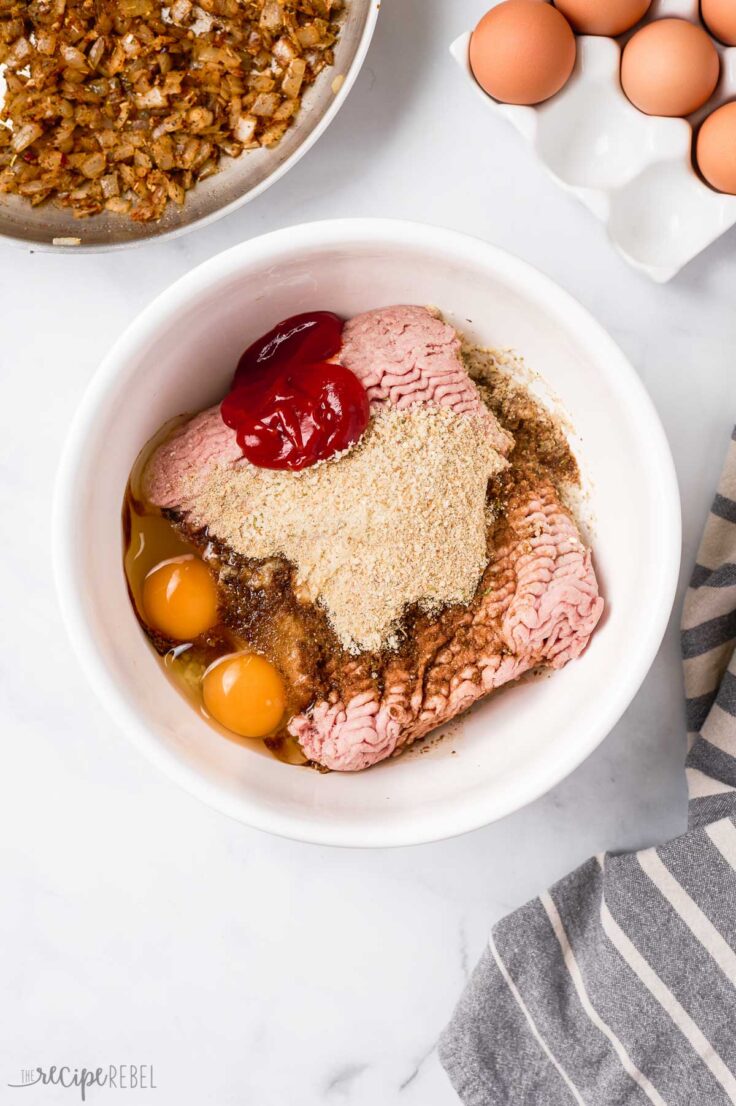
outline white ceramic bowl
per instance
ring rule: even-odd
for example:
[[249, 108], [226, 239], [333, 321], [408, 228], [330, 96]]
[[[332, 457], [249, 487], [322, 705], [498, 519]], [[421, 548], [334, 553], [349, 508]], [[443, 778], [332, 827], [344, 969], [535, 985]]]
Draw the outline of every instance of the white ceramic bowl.
[[[443, 838], [479, 827], [532, 801], [572, 771], [603, 739], [635, 695], [658, 649], [672, 605], [680, 557], [679, 497], [671, 455], [657, 415], [639, 379], [616, 345], [578, 303], [535, 269], [477, 239], [422, 225], [376, 220], [344, 220], [293, 227], [243, 243], [200, 266], [158, 297], [127, 330], [98, 370], [74, 422], [60, 471], [55, 508], [55, 565], [59, 595], [71, 640], [94, 688], [122, 730], [171, 777], [207, 803], [255, 827], [306, 841], [353, 846], [405, 845]], [[208, 727], [165, 679], [131, 609], [121, 563], [121, 504], [130, 468], [143, 444], [173, 414], [205, 408], [224, 393], [241, 349], [280, 319], [308, 309], [326, 308], [348, 316], [365, 309], [401, 302], [438, 305], [450, 320], [485, 345], [516, 347], [560, 396], [580, 436], [578, 452], [592, 489], [595, 561], [609, 609], [584, 656], [553, 677], [506, 690], [471, 713], [459, 735], [359, 774], [322, 774], [282, 764], [271, 757], [233, 744]]]

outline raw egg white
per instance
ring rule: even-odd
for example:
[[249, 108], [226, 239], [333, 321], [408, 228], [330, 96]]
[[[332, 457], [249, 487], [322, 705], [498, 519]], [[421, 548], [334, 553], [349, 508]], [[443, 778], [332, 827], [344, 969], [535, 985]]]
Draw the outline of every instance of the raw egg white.
[[476, 80], [489, 95], [504, 103], [530, 105], [542, 102], [557, 93], [567, 82], [574, 66], [576, 54], [575, 38], [569, 24], [556, 8], [539, 0], [505, 0], [482, 17], [472, 36], [470, 46], [470, 64]]
[[554, 0], [556, 6], [569, 21], [575, 31], [581, 34], [615, 36], [623, 33], [635, 25], [646, 13], [650, 7], [652, 0]]
[[283, 680], [274, 666], [264, 657], [251, 653], [236, 653], [219, 659], [208, 668], [203, 677], [202, 692], [204, 705], [209, 714], [225, 728], [240, 736], [254, 738], [264, 738], [276, 729], [285, 712], [286, 700]]
[[736, 3], [732, 0], [701, 0], [701, 11], [702, 17], [708, 28], [715, 37], [727, 45], [736, 45]]
[[651, 22], [635, 33], [624, 48], [621, 69], [621, 80], [624, 92], [632, 103], [644, 113], [655, 116], [685, 117], [705, 104], [714, 92], [719, 78], [720, 62], [714, 43], [703, 28], [682, 19], [669, 18]]
[[218, 613], [217, 590], [215, 582], [209, 570], [199, 558], [192, 555], [185, 555], [160, 563], [148, 573], [143, 584], [143, 609], [146, 622], [151, 628], [176, 641], [189, 642], [213, 626], [217, 621]]
[[732, 102], [721, 107], [706, 118], [699, 131], [696, 143], [696, 160], [701, 173], [705, 179], [712, 187], [721, 192], [736, 195], [736, 103]]

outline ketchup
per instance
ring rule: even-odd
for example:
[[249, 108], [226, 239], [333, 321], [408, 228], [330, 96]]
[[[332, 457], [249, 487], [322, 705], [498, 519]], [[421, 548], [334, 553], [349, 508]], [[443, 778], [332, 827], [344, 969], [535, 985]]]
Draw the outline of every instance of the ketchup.
[[338, 316], [328, 312], [315, 312], [295, 316], [283, 321], [249, 347], [240, 359], [230, 392], [222, 402], [221, 413], [224, 423], [236, 431], [238, 443], [248, 461], [262, 468], [299, 470], [335, 455], [356, 442], [366, 429], [369, 415], [368, 397], [358, 378], [342, 365], [330, 361], [340, 350], [343, 325]]

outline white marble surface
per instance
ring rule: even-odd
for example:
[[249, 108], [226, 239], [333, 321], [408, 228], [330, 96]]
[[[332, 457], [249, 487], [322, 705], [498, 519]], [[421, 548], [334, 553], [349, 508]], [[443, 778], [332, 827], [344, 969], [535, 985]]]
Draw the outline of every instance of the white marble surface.
[[[470, 231], [512, 250], [559, 280], [607, 326], [639, 369], [661, 412], [677, 463], [684, 501], [685, 565], [690, 564], [736, 410], [736, 264], [732, 231], [665, 288], [651, 284], [614, 255], [593, 217], [546, 179], [515, 131], [483, 110], [447, 53], [447, 45], [481, 14], [482, 0], [386, 0], [368, 62], [345, 108], [327, 135], [292, 173], [253, 205], [201, 233], [117, 256], [56, 257], [0, 248], [0, 380], [0, 515], [3, 519], [0, 697], [4, 757], [0, 774], [0, 1102], [39, 1104], [77, 1101], [74, 1090], [7, 1090], [23, 1066], [153, 1063], [158, 1090], [135, 1095], [166, 1106], [404, 1106], [449, 1106], [455, 1099], [432, 1048], [494, 921], [599, 849], [623, 849], [676, 835], [685, 825], [680, 674], [675, 623], [645, 685], [622, 721], [594, 756], [551, 794], [504, 822], [452, 842], [407, 850], [362, 853], [315, 848], [273, 839], [227, 820], [178, 790], [143, 761], [95, 703], [68, 649], [56, 607], [49, 567], [49, 516], [55, 467], [68, 421], [103, 352], [140, 308], [176, 277], [233, 242], [291, 222], [340, 215], [406, 216]], [[96, 1091], [91, 1101], [116, 1101], [112, 1092]]]

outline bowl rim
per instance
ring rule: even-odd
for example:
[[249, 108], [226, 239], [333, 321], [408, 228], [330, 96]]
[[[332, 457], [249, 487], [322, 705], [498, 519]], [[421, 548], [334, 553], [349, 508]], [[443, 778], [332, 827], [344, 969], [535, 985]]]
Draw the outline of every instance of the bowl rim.
[[235, 199], [190, 222], [148, 237], [135, 238], [121, 242], [103, 242], [73, 245], [66, 243], [55, 244], [48, 237], [20, 236], [0, 232], [0, 243], [35, 252], [82, 254], [99, 254], [143, 247], [169, 241], [205, 227], [230, 214], [258, 197], [283, 177], [306, 155], [328, 128], [342, 107], [362, 69], [372, 41], [381, 7], [381, 0], [369, 0], [365, 22], [355, 54], [331, 103], [299, 146], [258, 184], [247, 190]]
[[[104, 708], [130, 740], [166, 775], [206, 804], [252, 827], [306, 843], [350, 847], [388, 847], [413, 845], [448, 839], [479, 828], [525, 807], [562, 781], [591, 754], [616, 725], [641, 686], [658, 651], [670, 617], [679, 576], [682, 526], [679, 490], [673, 458], [658, 413], [639, 376], [616, 343], [580, 302], [535, 267], [482, 239], [428, 224], [388, 219], [359, 218], [311, 222], [283, 228], [238, 244], [199, 265], [159, 294], [124, 330], [94, 373], [71, 424], [62, 453], [54, 491], [52, 526], [52, 561], [58, 601], [74, 653]], [[299, 816], [265, 808], [246, 796], [227, 793], [203, 777], [154, 737], [142, 712], [134, 707], [101, 657], [83, 605], [84, 582], [77, 571], [75, 516], [76, 491], [87, 472], [86, 444], [99, 407], [133, 362], [132, 356], [167, 320], [177, 315], [205, 289], [239, 271], [243, 264], [276, 263], [301, 251], [324, 246], [375, 245], [377, 241], [440, 253], [489, 267], [513, 289], [542, 306], [560, 322], [576, 330], [583, 344], [595, 344], [600, 360], [611, 361], [630, 408], [646, 429], [650, 472], [659, 492], [657, 533], [661, 535], [660, 572], [653, 582], [651, 614], [646, 625], [641, 627], [616, 686], [587, 732], [587, 741], [561, 749], [553, 762], [519, 780], [515, 789], [486, 812], [482, 798], [462, 807], [452, 798], [411, 814], [398, 825], [338, 826], [328, 818], [304, 822]]]

